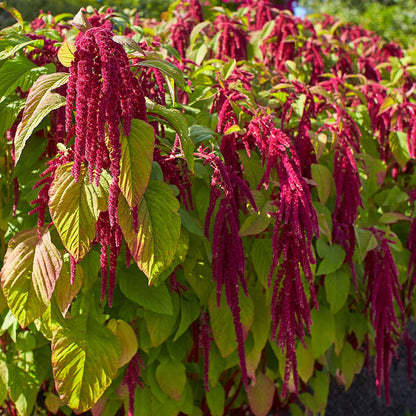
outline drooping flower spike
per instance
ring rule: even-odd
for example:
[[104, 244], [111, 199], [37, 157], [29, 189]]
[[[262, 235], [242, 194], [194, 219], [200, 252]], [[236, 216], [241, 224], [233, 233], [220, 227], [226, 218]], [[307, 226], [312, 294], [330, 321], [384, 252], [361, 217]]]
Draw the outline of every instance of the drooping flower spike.
[[391, 241], [386, 238], [383, 231], [371, 229], [378, 242], [378, 246], [374, 249], [368, 252], [365, 258], [365, 270], [364, 279], [367, 283], [367, 308], [369, 311], [370, 320], [373, 326], [375, 332], [376, 366], [376, 380], [377, 394], [381, 396], [381, 386], [384, 382], [385, 398], [388, 406], [390, 401], [389, 376], [389, 371], [392, 357], [396, 355], [396, 350], [398, 343], [400, 324], [395, 311], [395, 304], [399, 307], [400, 313], [404, 315], [404, 310], [399, 291], [401, 288], [398, 277], [398, 272], [390, 247]]
[[72, 112], [76, 104], [75, 125], [75, 159], [72, 173], [78, 181], [82, 160], [87, 162], [91, 181], [98, 183], [102, 169], [109, 169], [113, 179], [110, 186], [109, 205], [109, 217], [112, 227], [117, 221], [117, 204], [119, 192], [118, 182], [120, 174], [120, 159], [121, 155], [120, 134], [120, 122], [122, 124], [125, 134], [129, 136], [132, 118], [145, 119], [145, 104], [143, 92], [136, 77], [131, 72], [127, 55], [122, 46], [112, 39], [114, 34], [106, 28], [100, 27], [93, 27], [84, 33], [80, 33], [75, 42], [75, 57], [70, 69], [70, 75], [68, 83], [66, 115], [66, 131], [70, 132], [73, 121]]
[[280, 130], [276, 128], [270, 116], [253, 118], [248, 127], [248, 133], [254, 136], [258, 148], [262, 156], [265, 172], [259, 185], [268, 188], [271, 182], [273, 169], [277, 174], [277, 178], [272, 181], [274, 185], [278, 181], [280, 189], [274, 191], [274, 199], [273, 204], [278, 208], [276, 213], [271, 214], [276, 219], [273, 231], [273, 258], [268, 279], [269, 286], [273, 283], [272, 304], [271, 308], [272, 318], [272, 338], [276, 339], [286, 359], [286, 364], [281, 396], [286, 397], [290, 375], [293, 374], [295, 388], [298, 389], [298, 380], [296, 347], [295, 342], [298, 337], [302, 342], [306, 331], [308, 331], [312, 323], [309, 302], [302, 280], [301, 269], [306, 278], [310, 295], [310, 302], [317, 307], [311, 264], [316, 263], [312, 249], [312, 239], [319, 236], [319, 230], [317, 216], [313, 207], [309, 188], [301, 173], [301, 165], [295, 148], [289, 138]]

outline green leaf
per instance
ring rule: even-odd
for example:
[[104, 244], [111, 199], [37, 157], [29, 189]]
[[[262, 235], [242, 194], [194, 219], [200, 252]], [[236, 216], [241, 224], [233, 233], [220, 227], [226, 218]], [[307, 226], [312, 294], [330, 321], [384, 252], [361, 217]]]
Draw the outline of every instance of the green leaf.
[[10, 398], [14, 403], [18, 412], [19, 416], [30, 416], [34, 407], [41, 382], [39, 375], [39, 369], [32, 352], [28, 352], [26, 353], [21, 353], [14, 360], [7, 362], [8, 370], [8, 387]]
[[77, 264], [75, 281], [71, 285], [71, 279], [70, 264], [69, 255], [64, 258], [63, 266], [55, 287], [54, 296], [61, 312], [64, 318], [73, 300], [80, 290], [83, 283], [83, 279], [84, 275], [82, 267]]
[[314, 358], [318, 358], [331, 346], [334, 341], [335, 337], [335, 323], [334, 316], [325, 306], [320, 306], [319, 310], [312, 310], [311, 313], [313, 323], [310, 330], [312, 342], [312, 346], [313, 354]]
[[209, 390], [206, 394], [206, 398], [208, 406], [212, 416], [223, 416], [224, 412], [225, 400], [225, 393], [224, 388], [221, 384], [217, 384], [217, 385]]
[[325, 204], [331, 194], [331, 190], [333, 181], [333, 177], [331, 172], [326, 166], [318, 164], [312, 164], [311, 167], [312, 179], [316, 182], [317, 186], [318, 196], [321, 203]]
[[51, 217], [63, 243], [68, 252], [79, 262], [86, 254], [89, 250], [91, 241], [95, 238], [96, 230], [96, 224], [99, 215], [99, 211], [105, 211], [108, 199], [109, 179], [107, 175], [103, 172], [101, 176], [99, 186], [89, 182], [89, 177], [85, 164], [82, 165], [79, 179], [77, 183], [71, 173], [73, 162], [60, 166], [57, 170], [49, 191], [49, 206]]
[[125, 197], [130, 207], [135, 207], [140, 201], [143, 196], [149, 181], [152, 165], [154, 145], [154, 131], [152, 126], [144, 121], [132, 118], [130, 135], [127, 137], [122, 131], [120, 136], [121, 148], [120, 174], [119, 185], [121, 191]]
[[346, 342], [343, 349], [341, 353], [341, 370], [345, 380], [345, 386], [347, 390], [350, 387], [354, 378], [354, 375], [360, 373], [364, 362], [364, 354], [362, 351], [358, 351], [353, 348], [349, 342]]
[[12, 96], [8, 97], [0, 103], [0, 112], [1, 116], [0, 121], [0, 137], [3, 137], [7, 130], [11, 128], [17, 117], [20, 111], [24, 108], [25, 104], [25, 100], [19, 98], [17, 97]]
[[268, 377], [262, 373], [259, 373], [256, 378], [248, 388], [247, 395], [250, 407], [255, 416], [266, 416], [271, 409], [276, 388], [272, 380]]
[[179, 136], [181, 143], [182, 149], [189, 168], [193, 173], [194, 169], [194, 158], [193, 153], [194, 149], [194, 145], [189, 134], [188, 125], [187, 121], [185, 117], [180, 111], [173, 109], [169, 109], [157, 104], [151, 103], [148, 100], [147, 105], [149, 114], [150, 113], [156, 114], [164, 118], [176, 132]]
[[407, 133], [398, 131], [392, 131], [389, 135], [389, 146], [392, 152], [394, 157], [401, 167], [403, 169], [406, 165], [410, 158], [407, 137]]
[[121, 347], [117, 337], [107, 328], [103, 326], [97, 321], [85, 314], [66, 321], [66, 326], [59, 329], [53, 334], [52, 345], [52, 365], [55, 385], [61, 399], [77, 413], [85, 412], [93, 406], [111, 383], [116, 374], [121, 354]]
[[[237, 349], [237, 345], [234, 326], [233, 317], [225, 299], [225, 294], [222, 294], [220, 308], [217, 307], [217, 293], [215, 289], [211, 295], [209, 301], [209, 306], [210, 322], [215, 342], [223, 358], [227, 357]], [[239, 293], [240, 319], [241, 323], [246, 334], [249, 332], [253, 321], [254, 311], [253, 301], [249, 297], [248, 299], [241, 290]]]
[[329, 390], [329, 374], [325, 373], [322, 371], [317, 371], [310, 384], [314, 392], [314, 396], [316, 401], [317, 406], [321, 412], [325, 411], [326, 406], [328, 398]]
[[10, 241], [4, 260], [3, 268], [0, 273], [2, 288], [9, 307], [21, 326], [25, 327], [44, 312], [51, 297], [62, 266], [61, 255], [52, 242], [47, 227], [42, 227], [39, 231], [35, 228], [17, 233]]
[[328, 274], [334, 272], [340, 268], [344, 262], [345, 256], [345, 250], [340, 246], [335, 244], [333, 245], [328, 245], [322, 240], [318, 240], [316, 246], [318, 254], [323, 259], [319, 265], [315, 275], [319, 275]]
[[315, 360], [312, 349], [311, 341], [309, 337], [305, 337], [304, 341], [306, 346], [306, 349], [300, 341], [297, 345], [296, 352], [298, 368], [298, 372], [299, 376], [303, 382], [307, 383], [312, 376], [314, 371]]
[[341, 269], [333, 273], [327, 274], [325, 277], [325, 287], [327, 300], [330, 305], [331, 313], [335, 314], [337, 312], [343, 307], [347, 300], [349, 292], [350, 283], [350, 279], [348, 273]]
[[185, 89], [187, 86], [184, 79], [183, 74], [176, 66], [169, 62], [165, 60], [161, 59], [157, 57], [148, 55], [145, 59], [141, 61], [136, 64], [138, 66], [151, 67], [159, 69], [163, 73], [169, 77], [173, 78], [175, 82], [179, 85], [180, 88]]
[[25, 56], [20, 55], [12, 59], [7, 60], [0, 68], [0, 97], [2, 98], [12, 94], [19, 85], [27, 75], [32, 69], [37, 68], [37, 65], [32, 62]]
[[254, 341], [254, 349], [259, 352], [262, 352], [267, 342], [269, 335], [271, 320], [270, 309], [270, 305], [266, 301], [266, 297], [261, 286], [258, 285], [254, 287], [250, 287], [250, 291], [249, 295], [253, 301], [254, 309], [254, 314], [252, 323], [251, 327], [251, 331], [253, 335]]
[[22, 119], [17, 128], [14, 140], [15, 146], [15, 164], [18, 162], [24, 147], [27, 141], [36, 128], [44, 118], [48, 114], [53, 110], [65, 105], [66, 101], [65, 97], [51, 91], [66, 83], [69, 76], [67, 73], [54, 73], [40, 76], [30, 90], [24, 110]]
[[179, 326], [177, 331], [173, 339], [173, 343], [177, 340], [200, 315], [200, 306], [197, 298], [193, 296], [189, 299], [184, 295], [181, 299], [181, 317]]
[[122, 293], [130, 300], [147, 309], [161, 314], [172, 315], [173, 309], [171, 298], [165, 283], [162, 283], [157, 286], [149, 286], [148, 281], [144, 273], [137, 269], [137, 266], [133, 265], [129, 269], [124, 271], [119, 278], [119, 283]]
[[138, 345], [137, 336], [135, 332], [131, 326], [126, 322], [120, 319], [112, 319], [108, 322], [107, 326], [111, 331], [118, 339], [121, 346], [122, 350], [119, 361], [118, 366], [121, 367], [129, 363], [136, 353], [138, 349]]
[[162, 391], [174, 400], [178, 401], [182, 399], [181, 398], [186, 382], [185, 366], [182, 363], [170, 361], [160, 363], [156, 370], [155, 375], [158, 383]]
[[180, 217], [178, 213], [179, 204], [168, 185], [162, 182], [150, 180], [149, 184], [144, 195], [138, 207], [138, 215], [139, 229], [137, 235], [133, 229], [133, 225], [130, 210], [127, 203], [123, 197], [119, 199], [118, 215], [120, 226], [133, 258], [139, 267], [146, 275], [151, 283], [154, 280], [171, 264], [175, 257], [177, 245], [179, 241], [181, 224]]
[[262, 207], [261, 212], [255, 213], [251, 216], [247, 217], [241, 226], [239, 233], [240, 236], [257, 235], [264, 231], [270, 225], [272, 218], [269, 212], [271, 212], [275, 209], [272, 205], [271, 201], [267, 201], [263, 208]]
[[267, 289], [268, 287], [267, 281], [272, 261], [272, 240], [269, 238], [265, 238], [263, 239], [256, 239], [253, 244], [250, 255], [253, 263], [254, 267], [258, 280], [262, 283], [263, 287]]
[[[146, 327], [151, 339], [152, 346], [156, 348], [164, 342], [174, 331], [177, 320], [177, 316], [175, 313], [172, 315], [166, 315], [154, 312], [149, 310], [145, 310], [144, 314], [144, 318], [146, 322]], [[178, 311], [177, 307], [174, 312]]]

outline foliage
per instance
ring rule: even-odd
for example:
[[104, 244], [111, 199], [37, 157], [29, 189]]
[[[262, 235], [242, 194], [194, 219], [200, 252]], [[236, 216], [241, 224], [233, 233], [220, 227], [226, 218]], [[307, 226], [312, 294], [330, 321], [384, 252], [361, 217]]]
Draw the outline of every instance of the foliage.
[[315, 0], [300, 0], [298, 3], [302, 6], [307, 8], [309, 13], [325, 13], [336, 16], [348, 22], [353, 22], [356, 24], [361, 24], [364, 28], [374, 31], [386, 39], [395, 40], [406, 46], [411, 46], [416, 36], [414, 25], [416, 14], [413, 0], [367, 0], [363, 1], [351, 0], [347, 1], [343, 0], [333, 0], [329, 1]]
[[267, 414], [288, 407], [294, 415], [310, 410], [315, 414], [325, 411], [331, 375], [349, 387], [358, 371], [374, 357], [377, 392], [389, 401], [389, 368], [401, 337], [410, 350], [414, 344], [405, 328], [414, 311], [414, 287], [416, 283], [415, 155], [416, 151], [415, 54], [360, 28], [328, 16], [303, 21], [265, 1], [213, 8], [193, 0], [175, 2], [158, 23], [108, 9], [80, 11], [74, 18], [42, 16], [26, 24], [16, 10], [9, 9], [18, 22], [0, 32], [1, 238], [0, 399], [12, 414], [26, 415], [47, 410], [58, 415], [91, 411], [96, 415], [115, 415], [122, 408], [131, 415]]

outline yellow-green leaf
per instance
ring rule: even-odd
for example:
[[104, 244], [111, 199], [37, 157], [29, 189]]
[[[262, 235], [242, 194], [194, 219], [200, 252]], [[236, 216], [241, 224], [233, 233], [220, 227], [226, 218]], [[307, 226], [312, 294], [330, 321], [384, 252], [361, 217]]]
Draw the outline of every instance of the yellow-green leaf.
[[134, 232], [130, 210], [125, 198], [121, 197], [119, 201], [118, 214], [119, 221], [123, 234], [134, 259], [139, 267], [145, 274], [151, 282], [155, 279], [171, 264], [174, 259], [180, 235], [180, 231], [181, 221], [178, 212], [179, 204], [168, 185], [159, 181], [151, 180], [142, 199], [139, 204], [138, 211], [139, 228], [137, 234]]
[[66, 326], [60, 328], [53, 334], [52, 343], [52, 366], [56, 389], [63, 401], [77, 413], [85, 412], [93, 406], [111, 383], [116, 374], [122, 350], [118, 339], [110, 330], [86, 314], [65, 321]]
[[180, 401], [186, 382], [185, 366], [179, 362], [168, 361], [160, 364], [156, 369], [155, 375], [158, 383], [163, 392], [176, 401]]
[[65, 40], [60, 48], [59, 48], [57, 56], [61, 64], [66, 67], [70, 67], [73, 60], [74, 60], [75, 46], [74, 44], [66, 39]]
[[105, 211], [108, 199], [109, 179], [105, 172], [101, 175], [99, 186], [89, 182], [88, 174], [85, 165], [82, 165], [80, 176], [77, 183], [71, 173], [73, 163], [68, 163], [58, 168], [50, 188], [49, 193], [50, 200], [49, 204], [50, 214], [65, 247], [70, 254], [79, 262], [89, 250], [91, 241], [95, 238], [96, 230], [95, 225], [99, 215], [99, 211]]
[[66, 104], [66, 98], [51, 91], [66, 83], [69, 75], [65, 73], [55, 73], [40, 76], [31, 88], [25, 106], [22, 119], [17, 128], [14, 140], [15, 150], [15, 163], [17, 164], [26, 143], [33, 132], [48, 113]]
[[121, 191], [125, 197], [130, 207], [136, 206], [140, 201], [148, 184], [152, 167], [154, 144], [154, 131], [151, 125], [141, 120], [133, 119], [132, 121], [130, 134], [127, 138], [122, 132], [120, 137], [121, 145], [121, 160], [119, 186]]
[[108, 322], [107, 326], [119, 340], [122, 350], [119, 361], [118, 365], [121, 367], [128, 363], [133, 357], [136, 353], [138, 349], [138, 343], [136, 334], [131, 326], [126, 322], [120, 319], [112, 319]]
[[276, 388], [272, 380], [264, 374], [260, 373], [257, 376], [255, 381], [249, 387], [247, 391], [248, 400], [250, 405], [250, 409], [251, 409], [255, 416], [266, 416], [269, 412], [272, 406], [275, 392]]

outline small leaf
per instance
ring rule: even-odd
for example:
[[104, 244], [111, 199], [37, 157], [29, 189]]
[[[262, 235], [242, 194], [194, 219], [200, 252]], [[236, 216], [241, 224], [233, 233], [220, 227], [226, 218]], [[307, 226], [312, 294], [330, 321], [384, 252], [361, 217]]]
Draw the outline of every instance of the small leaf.
[[42, 227], [39, 231], [35, 228], [17, 233], [10, 241], [4, 260], [3, 268], [0, 273], [2, 288], [9, 307], [21, 326], [25, 327], [44, 312], [51, 297], [62, 266], [62, 260], [59, 252], [53, 244], [47, 227]]
[[181, 299], [181, 317], [179, 326], [177, 331], [173, 339], [173, 343], [177, 340], [200, 315], [200, 306], [195, 296], [190, 299], [184, 296]]
[[333, 273], [327, 274], [325, 277], [325, 288], [327, 300], [330, 305], [331, 313], [335, 314], [337, 312], [343, 307], [347, 300], [349, 292], [350, 283], [350, 279], [348, 273], [341, 269]]
[[57, 55], [58, 59], [62, 65], [66, 67], [70, 67], [75, 57], [74, 54], [76, 49], [74, 44], [65, 38], [64, 42], [63, 43], [59, 49]]
[[103, 173], [101, 176], [99, 186], [89, 182], [88, 173], [85, 164], [82, 165], [79, 179], [77, 183], [71, 173], [73, 162], [60, 166], [57, 170], [49, 191], [49, 207], [51, 216], [63, 243], [68, 252], [79, 262], [86, 254], [89, 250], [91, 241], [95, 238], [96, 230], [96, 224], [99, 215], [99, 211], [105, 211], [108, 198], [109, 180], [107, 175]]
[[328, 245], [322, 240], [317, 240], [317, 247], [318, 255], [323, 259], [319, 265], [315, 275], [319, 275], [328, 274], [334, 272], [340, 268], [344, 262], [345, 258], [345, 250], [340, 246], [335, 244], [333, 245]]
[[312, 179], [316, 182], [317, 186], [318, 196], [321, 203], [325, 204], [329, 197], [331, 193], [331, 189], [333, 181], [332, 173], [326, 166], [317, 164], [312, 164], [311, 167]]
[[186, 89], [187, 85], [185, 83], [184, 78], [182, 73], [176, 66], [171, 63], [156, 56], [152, 55], [148, 55], [145, 59], [135, 64], [138, 66], [141, 66], [157, 68], [163, 73], [168, 76], [174, 79], [177, 84], [183, 89]]
[[178, 134], [180, 139], [185, 158], [188, 164], [190, 170], [193, 172], [194, 168], [194, 156], [193, 158], [194, 145], [189, 135], [188, 124], [186, 119], [183, 114], [179, 111], [174, 109], [169, 109], [164, 107], [160, 105], [147, 102], [148, 112], [152, 114], [152, 113], [157, 114], [164, 118]]
[[133, 230], [133, 225], [130, 210], [126, 201], [123, 197], [119, 199], [119, 218], [120, 226], [133, 258], [139, 267], [146, 274], [150, 283], [159, 276], [174, 260], [180, 235], [180, 217], [178, 213], [179, 204], [168, 185], [162, 182], [150, 180], [149, 184], [143, 197], [138, 207], [139, 229], [137, 235]]
[[[221, 299], [220, 309], [217, 306], [217, 294], [215, 289], [211, 295], [209, 301], [209, 313], [211, 326], [215, 342], [223, 358], [228, 357], [231, 353], [237, 349], [237, 343], [235, 333], [233, 318], [231, 311], [226, 302], [224, 293]], [[247, 335], [251, 327], [253, 321], [254, 311], [253, 301], [249, 298], [247, 298], [241, 290], [239, 293], [240, 319], [244, 332]]]
[[176, 401], [180, 401], [186, 382], [185, 366], [179, 362], [168, 361], [166, 362], [160, 363], [156, 370], [155, 376], [159, 385], [163, 392]]
[[77, 266], [76, 272], [76, 276], [75, 280], [73, 284], [71, 284], [71, 277], [69, 255], [64, 260], [63, 266], [55, 287], [54, 296], [61, 312], [64, 318], [73, 300], [80, 290], [83, 283], [83, 270], [81, 266]]
[[346, 342], [343, 349], [341, 353], [341, 370], [344, 376], [346, 390], [350, 387], [354, 378], [354, 375], [360, 373], [364, 363], [364, 353], [360, 351], [354, 349], [349, 342]]
[[27, 141], [36, 128], [44, 118], [48, 114], [53, 110], [65, 105], [66, 101], [65, 97], [51, 91], [66, 83], [69, 75], [65, 73], [54, 73], [40, 76], [31, 88], [25, 106], [22, 119], [17, 128], [14, 140], [15, 148], [15, 164], [18, 162], [24, 147]]
[[121, 367], [128, 363], [133, 357], [136, 353], [138, 349], [138, 343], [136, 334], [131, 326], [126, 322], [120, 319], [112, 319], [108, 322], [107, 326], [111, 331], [115, 335], [116, 335], [120, 343], [122, 350], [119, 361], [118, 366]]
[[92, 27], [91, 24], [88, 19], [85, 15], [84, 13], [85, 9], [83, 8], [82, 7], [74, 17], [74, 19], [70, 22], [73, 27], [84, 33], [89, 29]]
[[108, 329], [92, 318], [85, 314], [70, 320], [65, 320], [66, 326], [59, 329], [53, 334], [52, 345], [52, 365], [55, 385], [61, 399], [77, 413], [85, 412], [93, 406], [111, 383], [117, 372], [121, 352], [121, 348], [118, 338]]
[[319, 310], [313, 310], [311, 313], [313, 323], [310, 330], [312, 342], [312, 346], [313, 354], [314, 358], [318, 358], [331, 346], [334, 341], [335, 337], [335, 324], [334, 315], [326, 307], [320, 306]]
[[123, 46], [128, 47], [136, 51], [141, 53], [142, 55], [146, 56], [145, 52], [144, 52], [139, 43], [135, 42], [132, 38], [127, 36], [116, 35], [112, 37], [113, 41], [122, 45]]
[[131, 131], [128, 137], [122, 132], [120, 136], [121, 148], [120, 174], [119, 185], [121, 191], [125, 197], [130, 207], [135, 207], [140, 201], [148, 184], [152, 167], [154, 144], [154, 131], [151, 125], [141, 120], [133, 119], [131, 123]]
[[272, 240], [269, 238], [265, 238], [263, 239], [255, 239], [250, 254], [254, 267], [258, 280], [262, 283], [263, 287], [267, 289], [268, 287], [267, 281], [270, 270], [273, 255], [272, 252]]
[[248, 387], [247, 394], [250, 407], [255, 416], [266, 416], [271, 409], [276, 388], [272, 380], [268, 377], [262, 373], [259, 373], [256, 378], [255, 384], [254, 382]]
[[389, 146], [392, 152], [394, 157], [401, 167], [403, 169], [406, 165], [410, 158], [407, 136], [406, 132], [396, 131], [392, 131], [389, 135]]
[[312, 376], [314, 371], [315, 359], [313, 355], [312, 347], [310, 338], [306, 337], [304, 340], [306, 347], [306, 349], [300, 341], [297, 345], [296, 352], [297, 359], [298, 371], [299, 376], [303, 382], [307, 383]]
[[225, 400], [225, 393], [224, 388], [221, 384], [217, 384], [217, 385], [209, 390], [206, 394], [206, 398], [208, 406], [212, 416], [223, 416], [224, 412]]

